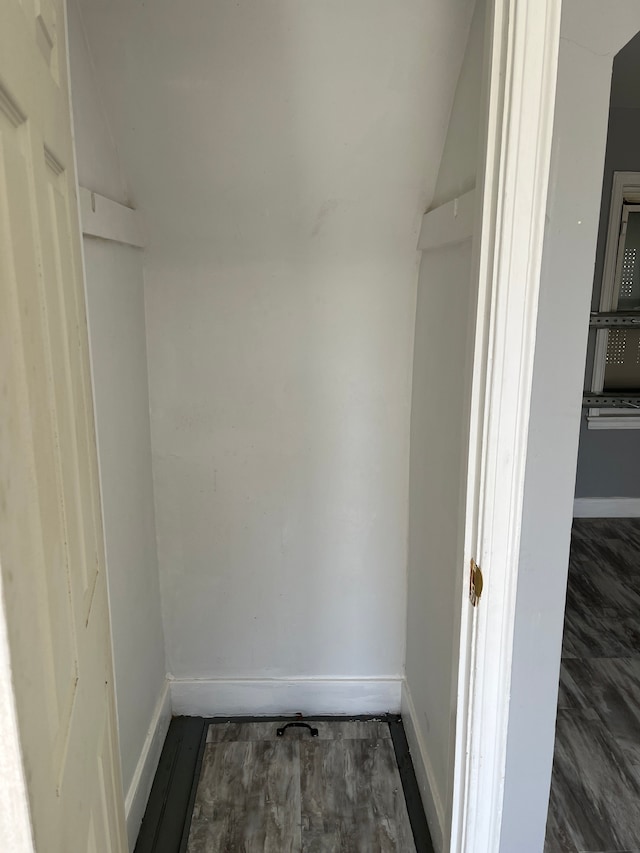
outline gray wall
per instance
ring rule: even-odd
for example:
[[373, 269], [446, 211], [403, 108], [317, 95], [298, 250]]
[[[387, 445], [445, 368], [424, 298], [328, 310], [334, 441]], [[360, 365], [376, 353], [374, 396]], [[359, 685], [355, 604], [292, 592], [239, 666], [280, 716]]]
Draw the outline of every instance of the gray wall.
[[[640, 171], [640, 35], [634, 38], [618, 55], [614, 61], [606, 154], [592, 300], [592, 308], [597, 309], [599, 305], [613, 176], [614, 171]], [[582, 413], [576, 487], [576, 497], [640, 497], [640, 430], [588, 430], [586, 416]], [[595, 336], [590, 335], [585, 375], [585, 389], [591, 385]]]

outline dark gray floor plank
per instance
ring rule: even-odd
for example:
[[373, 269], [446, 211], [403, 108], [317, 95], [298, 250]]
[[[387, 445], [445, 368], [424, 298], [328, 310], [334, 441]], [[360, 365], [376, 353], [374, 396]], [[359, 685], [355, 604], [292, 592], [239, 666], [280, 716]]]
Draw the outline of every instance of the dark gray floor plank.
[[276, 733], [278, 725], [271, 722], [236, 723], [231, 721], [211, 725], [208, 733], [189, 837], [188, 853], [219, 853], [223, 851], [297, 853], [361, 853], [415, 853], [416, 849], [388, 722], [376, 721], [318, 721], [319, 737], [311, 737], [307, 729], [292, 728], [279, 738]]
[[317, 845], [316, 839], [326, 836], [335, 847], [324, 847], [345, 853], [358, 850], [411, 852], [415, 849], [405, 801], [392, 743], [389, 739], [371, 740], [360, 740], [334, 741], [300, 741], [302, 833], [303, 849]]
[[[382, 739], [391, 737], [388, 724], [382, 721], [373, 720], [321, 721], [309, 723], [318, 730], [318, 740]], [[217, 742], [279, 740], [277, 732], [282, 722], [261, 722], [243, 723], [229, 722], [210, 725], [207, 734], [207, 743]], [[310, 736], [308, 728], [289, 728], [282, 737], [287, 740], [307, 740]]]
[[640, 658], [594, 659], [569, 660], [563, 663], [561, 680], [564, 684], [564, 693], [573, 706], [600, 719], [609, 733], [634, 765], [640, 765]]
[[343, 824], [331, 831], [303, 831], [302, 838], [302, 853], [396, 853], [413, 850], [416, 848], [403, 846], [404, 842], [400, 839], [397, 827], [390, 822], [382, 819], [377, 825], [362, 829], [352, 824]]
[[558, 713], [550, 811], [547, 833], [548, 849], [620, 851], [640, 844], [640, 823], [638, 819], [638, 805], [640, 801], [640, 789], [637, 779], [630, 772], [625, 758], [601, 722], [590, 717], [586, 718], [579, 710], [565, 710]]
[[300, 766], [297, 742], [280, 740], [210, 743], [206, 746], [193, 814], [187, 853], [225, 853], [232, 850], [241, 853], [297, 853], [300, 849]]
[[554, 765], [545, 848], [545, 853], [640, 853], [640, 519], [579, 519], [573, 524], [559, 692]]

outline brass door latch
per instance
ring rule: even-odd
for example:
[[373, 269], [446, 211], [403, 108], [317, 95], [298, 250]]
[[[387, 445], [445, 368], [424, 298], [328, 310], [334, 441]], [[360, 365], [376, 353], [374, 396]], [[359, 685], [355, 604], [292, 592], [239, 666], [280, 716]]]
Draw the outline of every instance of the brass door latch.
[[470, 564], [469, 597], [472, 606], [477, 606], [483, 590], [483, 577], [481, 569], [477, 564], [474, 559], [471, 559]]

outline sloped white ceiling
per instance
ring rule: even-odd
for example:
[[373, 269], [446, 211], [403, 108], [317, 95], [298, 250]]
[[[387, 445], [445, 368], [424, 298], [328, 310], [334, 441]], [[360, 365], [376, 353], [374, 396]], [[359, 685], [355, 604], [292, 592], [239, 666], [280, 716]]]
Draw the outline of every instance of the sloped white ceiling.
[[81, 7], [115, 137], [135, 204], [145, 210], [151, 246], [175, 262], [181, 254], [222, 263], [249, 262], [295, 256], [351, 256], [374, 252], [414, 252], [419, 217], [432, 197], [474, 0], [179, 0], [81, 0]]

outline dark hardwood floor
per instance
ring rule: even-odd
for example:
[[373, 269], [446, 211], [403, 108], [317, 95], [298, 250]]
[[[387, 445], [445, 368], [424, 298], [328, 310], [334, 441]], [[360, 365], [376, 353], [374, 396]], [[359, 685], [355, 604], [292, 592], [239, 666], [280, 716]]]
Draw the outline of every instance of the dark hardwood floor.
[[640, 849], [640, 519], [578, 519], [573, 524], [552, 784], [545, 848], [545, 853], [638, 853]]

